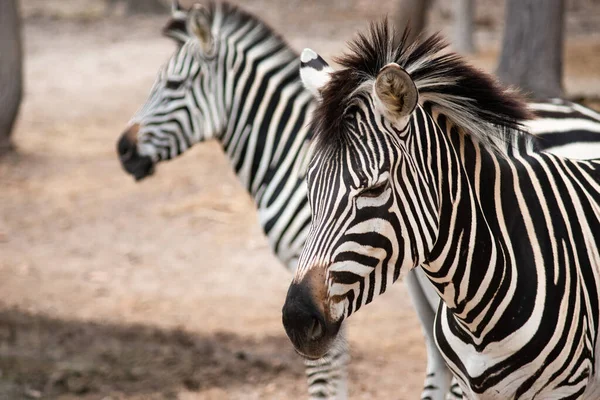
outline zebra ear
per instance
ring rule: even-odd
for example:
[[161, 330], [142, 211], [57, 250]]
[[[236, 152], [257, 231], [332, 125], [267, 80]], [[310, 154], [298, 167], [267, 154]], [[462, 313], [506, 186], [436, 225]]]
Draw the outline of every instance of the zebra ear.
[[188, 40], [190, 36], [187, 29], [186, 19], [184, 14], [183, 18], [173, 15], [164, 27], [162, 31], [165, 36], [175, 39], [178, 42], [182, 44]]
[[398, 120], [406, 117], [414, 111], [418, 101], [418, 91], [414, 82], [408, 73], [396, 63], [390, 63], [382, 68], [378, 74], [373, 88], [376, 107], [388, 118], [393, 122], [398, 122]]
[[179, 2], [179, 0], [172, 0], [171, 7], [171, 11], [173, 16], [178, 12], [182, 11], [182, 8]]
[[182, 8], [178, 0], [173, 0], [171, 6], [171, 17], [167, 23], [164, 27], [162, 31], [165, 36], [170, 37], [174, 39], [179, 43], [183, 43], [189, 39], [189, 35], [186, 21], [188, 16], [187, 11]]
[[213, 37], [211, 29], [211, 20], [206, 10], [202, 5], [195, 3], [190, 11], [187, 26], [188, 32], [193, 35], [200, 41], [201, 48], [205, 55], [207, 55], [211, 53], [213, 49]]
[[306, 89], [310, 91], [315, 97], [320, 98], [320, 89], [328, 83], [330, 79], [330, 75], [333, 70], [317, 53], [310, 49], [307, 48], [302, 51], [301, 56], [300, 73], [301, 79]]

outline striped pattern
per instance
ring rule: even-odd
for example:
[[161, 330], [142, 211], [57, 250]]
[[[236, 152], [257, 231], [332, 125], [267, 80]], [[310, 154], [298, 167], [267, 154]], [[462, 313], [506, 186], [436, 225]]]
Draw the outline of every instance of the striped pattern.
[[526, 127], [528, 131], [539, 136], [538, 146], [539, 150], [549, 150], [554, 154], [569, 158], [584, 159], [591, 159], [600, 157], [600, 142], [598, 141], [600, 113], [575, 103], [559, 99], [552, 99], [543, 103], [531, 103], [530, 107], [540, 118], [526, 122]]
[[[195, 144], [212, 138], [221, 143], [237, 175], [255, 200], [261, 225], [273, 249], [280, 260], [293, 270], [307, 234], [310, 219], [304, 177], [308, 158], [311, 133], [307, 128], [308, 116], [314, 106], [312, 95], [304, 89], [299, 79], [298, 55], [287, 46], [284, 41], [262, 22], [241, 10], [226, 3], [211, 3], [207, 9], [187, 11], [174, 7], [172, 18], [164, 29], [165, 34], [175, 39], [179, 47], [160, 71], [146, 103], [130, 121], [140, 125], [137, 137], [139, 155], [151, 157], [155, 163], [174, 158]], [[322, 360], [306, 361], [310, 398], [346, 398], [345, 365], [348, 360], [347, 351], [341, 349]], [[207, 55], [201, 40], [187, 31], [193, 12], [202, 13], [197, 22], [207, 24], [216, 48]]]
[[[197, 39], [188, 36], [188, 40], [180, 42], [176, 52], [160, 71], [147, 101], [133, 118], [131, 123], [139, 123], [138, 146], [141, 155], [149, 156], [157, 162], [174, 158], [196, 143], [216, 138], [222, 145], [237, 175], [256, 201], [261, 223], [276, 253], [285, 264], [295, 267], [295, 260], [303, 244], [310, 215], [306, 205], [306, 193], [301, 177], [304, 170], [310, 141], [310, 132], [304, 127], [312, 105], [312, 96], [302, 86], [298, 78], [298, 55], [263, 23], [242, 11], [225, 3], [211, 3], [207, 12], [217, 37], [216, 58], [211, 60], [204, 58]], [[184, 19], [188, 14], [181, 12], [175, 15]], [[182, 33], [171, 35], [182, 39]], [[180, 26], [170, 22], [168, 26]]]
[[[386, 24], [372, 26], [371, 35], [363, 35], [351, 45], [351, 53], [337, 60], [344, 68], [333, 73], [320, 91], [322, 95], [313, 123], [319, 141], [307, 175], [313, 221], [293, 283], [310, 287], [294, 293], [327, 293], [308, 300], [321, 309], [327, 326], [338, 324], [386, 290], [402, 273], [421, 266], [443, 301], [434, 326], [437, 344], [468, 398], [497, 399], [600, 398], [597, 351], [600, 293], [600, 161], [571, 161], [548, 153], [515, 151], [515, 142], [525, 149], [535, 147], [537, 139], [522, 131], [518, 122], [527, 114], [523, 102], [451, 53], [444, 52], [445, 44], [437, 35], [411, 46], [401, 39], [399, 48], [392, 47], [393, 37]], [[392, 63], [410, 73], [421, 102], [407, 117], [389, 110], [374, 90], [381, 68]], [[595, 115], [575, 106], [585, 116]]]
[[[130, 122], [141, 124], [137, 136], [139, 154], [151, 157], [155, 163], [174, 158], [198, 142], [215, 138], [221, 142], [239, 177], [256, 201], [261, 223], [278, 258], [293, 270], [308, 233], [310, 218], [304, 175], [310, 155], [309, 146], [311, 132], [308, 128], [309, 114], [314, 106], [313, 97], [299, 84], [297, 55], [274, 33], [259, 20], [228, 4], [211, 4], [206, 11], [206, 18], [216, 39], [218, 50], [208, 55], [199, 41], [188, 33], [189, 12], [176, 6], [171, 19], [164, 29], [164, 34], [176, 40], [177, 50], [160, 71], [147, 101]], [[437, 304], [430, 304], [426, 297], [438, 298], [430, 284], [421, 285], [412, 275], [406, 281], [424, 328], [429, 358], [424, 396], [429, 392], [426, 388], [440, 388], [443, 392], [449, 383], [448, 372], [433, 341], [432, 324]], [[337, 390], [337, 385], [344, 385], [346, 353], [342, 351], [326, 360], [307, 362], [310, 391], [313, 397], [344, 397], [345, 389]], [[561, 115], [568, 105], [548, 116], [555, 120], [571, 117], [572, 111]], [[573, 141], [581, 140], [579, 132], [568, 132]], [[553, 126], [546, 124], [537, 129], [543, 134]], [[241, 57], [246, 50], [246, 58]], [[600, 128], [600, 118], [596, 126]]]

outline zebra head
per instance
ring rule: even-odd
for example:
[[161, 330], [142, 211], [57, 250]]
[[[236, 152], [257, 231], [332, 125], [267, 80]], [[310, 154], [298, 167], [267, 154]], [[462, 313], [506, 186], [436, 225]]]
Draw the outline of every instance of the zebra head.
[[217, 109], [219, 105], [215, 96], [216, 88], [216, 62], [217, 44], [212, 32], [215, 5], [211, 3], [211, 10], [196, 4], [189, 10], [184, 10], [174, 0], [171, 18], [163, 29], [163, 34], [175, 40], [178, 46], [175, 52], [160, 70], [146, 102], [135, 115], [117, 143], [117, 151], [123, 168], [138, 180], [152, 174], [156, 163], [176, 157], [198, 142], [215, 137], [224, 126]]
[[[314, 52], [307, 50], [302, 53], [301, 76], [305, 86], [315, 94], [317, 104], [312, 116], [312, 128], [315, 135], [313, 154], [307, 173], [308, 197], [311, 210], [311, 227], [283, 308], [283, 320], [286, 331], [299, 352], [309, 357], [321, 357], [333, 345], [343, 320], [382, 293], [406, 271], [423, 264], [439, 292], [451, 293], [453, 286], [439, 270], [447, 254], [457, 254], [457, 247], [445, 243], [469, 243], [459, 234], [472, 231], [474, 192], [458, 189], [471, 186], [460, 161], [465, 152], [472, 156], [476, 142], [498, 155], [491, 163], [508, 156], [510, 149], [528, 136], [520, 130], [521, 122], [530, 116], [520, 96], [502, 87], [488, 75], [470, 66], [459, 56], [446, 50], [447, 43], [437, 34], [416, 43], [407, 43], [408, 31], [398, 41], [386, 22], [372, 25], [370, 35], [361, 35], [351, 45], [351, 52], [336, 60], [343, 67], [335, 72]], [[462, 220], [456, 221], [453, 217], [460, 206]]]
[[[417, 106], [418, 91], [409, 74], [396, 63], [390, 63], [379, 69], [376, 78], [363, 82], [358, 89], [349, 87], [355, 80], [343, 71], [334, 72], [323, 59], [308, 48], [301, 55], [301, 75], [304, 85], [315, 94], [319, 103], [313, 115], [313, 126], [317, 139], [307, 178], [312, 220], [310, 233], [300, 258], [296, 275], [289, 289], [283, 311], [284, 326], [297, 351], [308, 358], [322, 357], [334, 342], [342, 320], [386, 290], [387, 285], [398, 279], [400, 272], [409, 270], [424, 260], [426, 239], [421, 245], [413, 236], [420, 232], [409, 226], [418, 222], [411, 219], [411, 213], [426, 206], [411, 190], [425, 184], [408, 156], [405, 142], [411, 133], [410, 119]], [[351, 102], [340, 101], [339, 94], [353, 92]], [[409, 197], [412, 209], [404, 209]]]

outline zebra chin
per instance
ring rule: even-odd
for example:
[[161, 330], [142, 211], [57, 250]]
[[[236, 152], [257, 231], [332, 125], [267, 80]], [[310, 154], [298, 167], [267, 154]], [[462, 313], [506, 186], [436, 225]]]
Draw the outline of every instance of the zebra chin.
[[322, 310], [317, 307], [315, 301], [311, 295], [311, 289], [304, 283], [291, 283], [282, 312], [282, 319], [285, 330], [297, 353], [307, 359], [313, 360], [320, 359], [326, 356], [333, 346], [339, 344], [338, 335], [343, 320], [337, 321], [330, 321]]
[[155, 166], [150, 157], [145, 157], [140, 159], [137, 164], [130, 169], [126, 166], [124, 166], [127, 172], [131, 174], [134, 177], [135, 181], [140, 181], [145, 178], [154, 174], [155, 170]]

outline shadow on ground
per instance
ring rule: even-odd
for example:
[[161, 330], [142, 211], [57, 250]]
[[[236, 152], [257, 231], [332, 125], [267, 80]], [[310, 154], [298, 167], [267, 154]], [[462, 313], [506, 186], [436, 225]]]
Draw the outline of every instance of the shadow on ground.
[[214, 387], [223, 388], [246, 384], [261, 385], [283, 376], [300, 380], [303, 375], [302, 364], [292, 350], [285, 336], [267, 337], [256, 339], [225, 332], [208, 335], [190, 333], [180, 329], [166, 330], [144, 325], [125, 326], [101, 323], [63, 320], [41, 315], [33, 315], [17, 309], [0, 310], [0, 399], [41, 398], [55, 398], [69, 394], [74, 396], [117, 393], [145, 398], [160, 393], [162, 398], [176, 398], [177, 390], [199, 391]]

